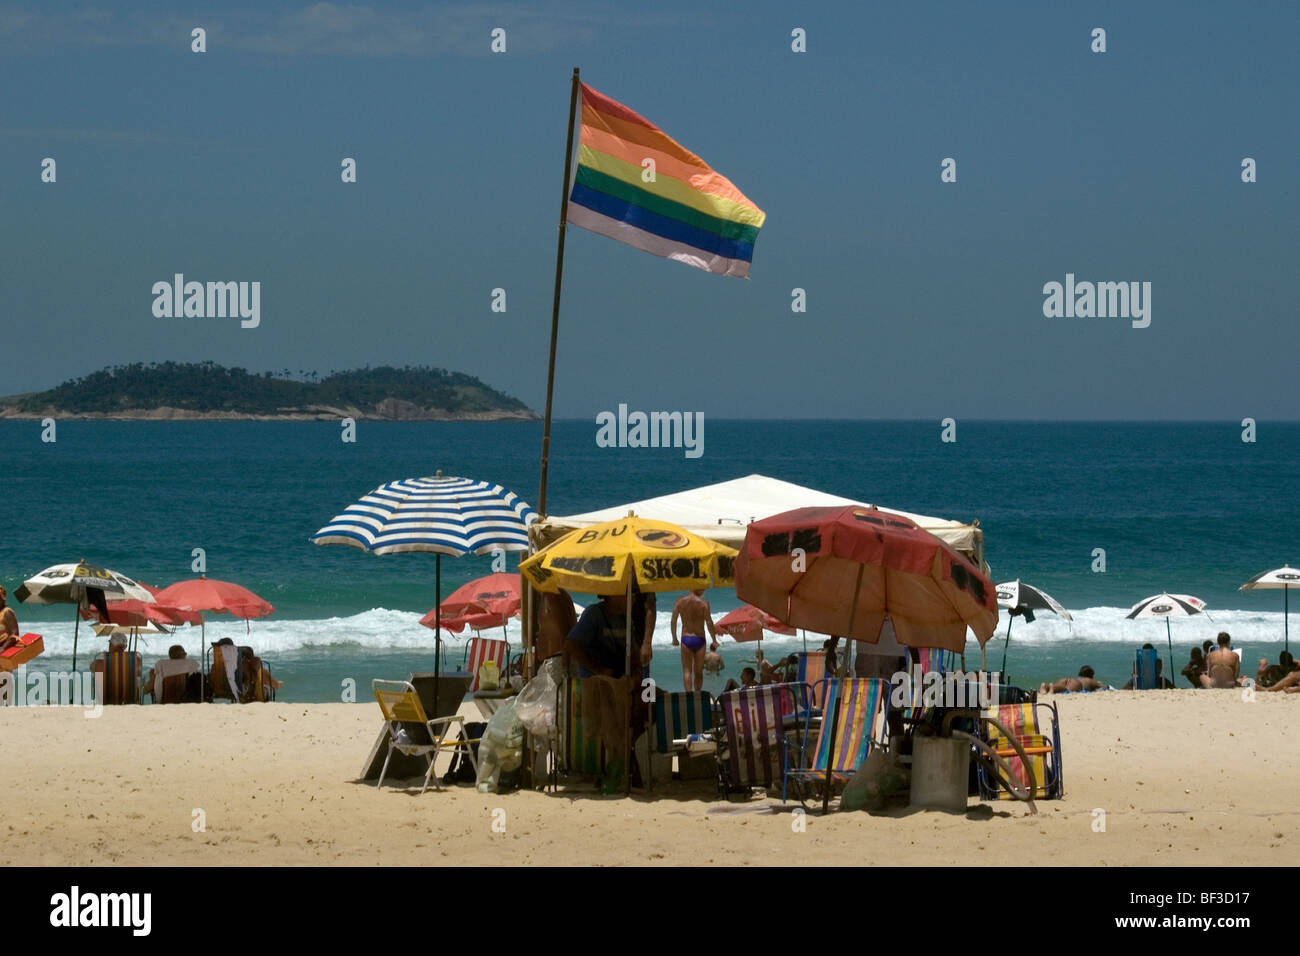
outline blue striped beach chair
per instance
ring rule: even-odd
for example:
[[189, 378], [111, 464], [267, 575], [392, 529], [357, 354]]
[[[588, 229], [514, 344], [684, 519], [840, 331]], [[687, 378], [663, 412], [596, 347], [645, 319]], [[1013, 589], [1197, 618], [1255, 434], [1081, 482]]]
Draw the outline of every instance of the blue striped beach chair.
[[725, 796], [738, 791], [748, 793], [754, 787], [769, 788], [782, 776], [783, 720], [786, 715], [794, 713], [796, 706], [794, 685], [782, 684], [738, 689], [724, 694], [719, 698], [725, 735], [718, 756], [720, 788]]
[[[841, 679], [827, 678], [824, 693], [825, 711], [815, 747], [806, 766], [794, 765], [787, 751], [783, 777], [782, 800], [786, 801], [790, 784], [794, 784], [801, 803], [807, 798], [805, 784], [821, 784], [827, 787], [850, 779], [874, 747], [885, 745], [890, 689], [889, 682], [878, 679], [845, 678]], [[810, 724], [806, 723], [804, 733], [805, 753]], [[831, 752], [832, 727], [834, 727], [834, 753]]]
[[826, 676], [826, 651], [821, 651], [799, 652], [797, 658], [798, 664], [796, 682], [811, 687], [810, 701], [812, 708], [816, 709], [820, 708], [820, 701], [816, 699], [816, 695]]
[[707, 691], [690, 691], [686, 692], [657, 692], [651, 710], [651, 725], [649, 737], [654, 753], [665, 755], [686, 752], [687, 748], [686, 738], [694, 734], [706, 734], [714, 729], [714, 700]]
[[713, 698], [707, 691], [657, 693], [652, 710], [654, 748], [656, 753], [668, 754], [682, 749], [683, 745], [678, 742], [692, 734], [703, 734], [713, 729]]

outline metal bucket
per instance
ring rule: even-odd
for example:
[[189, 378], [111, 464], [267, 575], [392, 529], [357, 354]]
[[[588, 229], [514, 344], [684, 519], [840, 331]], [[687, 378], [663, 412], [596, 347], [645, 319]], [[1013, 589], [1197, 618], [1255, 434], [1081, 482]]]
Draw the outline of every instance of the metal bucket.
[[913, 759], [909, 803], [913, 807], [961, 812], [967, 810], [969, 768], [971, 744], [965, 739], [916, 735], [913, 740]]

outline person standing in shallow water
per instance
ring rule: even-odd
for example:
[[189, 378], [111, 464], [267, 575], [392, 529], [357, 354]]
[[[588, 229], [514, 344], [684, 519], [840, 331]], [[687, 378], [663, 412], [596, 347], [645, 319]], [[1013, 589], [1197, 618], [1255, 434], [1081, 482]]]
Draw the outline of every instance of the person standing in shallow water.
[[[677, 600], [674, 605], [670, 625], [673, 646], [681, 646], [682, 666], [684, 689], [690, 691], [702, 689], [706, 642], [704, 636], [706, 628], [711, 638], [711, 650], [716, 652], [718, 647], [715, 626], [711, 616], [711, 608], [701, 589], [697, 589]], [[680, 619], [682, 627], [682, 638], [678, 641], [678, 623]]]

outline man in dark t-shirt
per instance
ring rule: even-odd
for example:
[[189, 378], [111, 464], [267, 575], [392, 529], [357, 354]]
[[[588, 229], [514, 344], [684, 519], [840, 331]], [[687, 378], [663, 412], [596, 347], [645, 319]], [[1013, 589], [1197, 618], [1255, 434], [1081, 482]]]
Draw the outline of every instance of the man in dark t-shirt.
[[[565, 649], [581, 666], [580, 676], [598, 675], [620, 677], [626, 674], [626, 602], [625, 595], [606, 595], [585, 610], [567, 637]], [[634, 596], [632, 647], [633, 675], [639, 680], [652, 657], [652, 646], [646, 635], [653, 633], [656, 604], [654, 595], [637, 592]]]

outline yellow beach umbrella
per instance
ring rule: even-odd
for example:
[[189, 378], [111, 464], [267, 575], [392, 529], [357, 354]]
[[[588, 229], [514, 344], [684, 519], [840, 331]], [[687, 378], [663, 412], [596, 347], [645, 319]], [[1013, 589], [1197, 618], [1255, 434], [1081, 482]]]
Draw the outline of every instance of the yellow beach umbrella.
[[[633, 584], [643, 592], [703, 589], [733, 585], [735, 550], [689, 533], [674, 524], [631, 516], [573, 531], [519, 564], [520, 570], [537, 590], [554, 593], [562, 589], [600, 595], [626, 595], [626, 652], [624, 675], [631, 674]], [[630, 793], [630, 723], [624, 738], [624, 790]]]
[[656, 592], [699, 589], [733, 585], [735, 550], [705, 538], [698, 537], [673, 524], [633, 516], [571, 531], [542, 551], [521, 562], [520, 570], [538, 590], [554, 593], [560, 589], [602, 595], [630, 593], [633, 580], [641, 591]]

